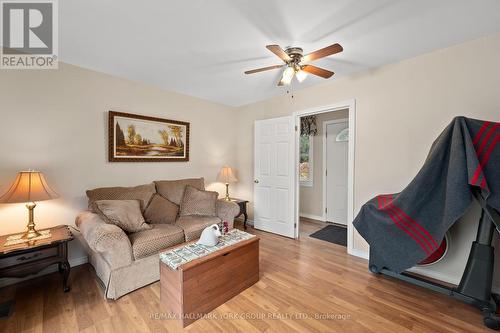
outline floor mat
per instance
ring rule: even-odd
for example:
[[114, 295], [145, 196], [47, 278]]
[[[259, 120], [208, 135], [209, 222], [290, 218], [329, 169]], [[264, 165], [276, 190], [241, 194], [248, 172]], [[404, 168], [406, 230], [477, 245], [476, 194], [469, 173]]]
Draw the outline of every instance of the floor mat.
[[0, 319], [6, 318], [10, 316], [13, 309], [14, 303], [13, 299], [3, 303], [0, 303]]
[[334, 225], [329, 225], [324, 228], [310, 235], [311, 237], [326, 241], [343, 246], [347, 246], [347, 228]]

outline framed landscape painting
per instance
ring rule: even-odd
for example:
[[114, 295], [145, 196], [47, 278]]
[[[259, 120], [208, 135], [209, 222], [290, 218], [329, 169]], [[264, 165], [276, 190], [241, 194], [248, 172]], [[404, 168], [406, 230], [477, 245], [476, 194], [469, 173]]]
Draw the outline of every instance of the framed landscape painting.
[[159, 118], [138, 115], [119, 112], [109, 111], [109, 162], [132, 162], [189, 161], [189, 123]]

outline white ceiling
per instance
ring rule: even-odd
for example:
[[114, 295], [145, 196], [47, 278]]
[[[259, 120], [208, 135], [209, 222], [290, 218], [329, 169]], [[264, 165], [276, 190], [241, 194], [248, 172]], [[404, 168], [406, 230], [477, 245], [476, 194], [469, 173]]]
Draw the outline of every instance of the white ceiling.
[[[280, 63], [279, 59], [264, 47], [268, 44], [278, 44], [282, 46], [300, 46], [307, 53], [336, 42], [344, 46], [344, 52], [314, 63], [337, 73], [330, 80], [407, 58], [500, 31], [500, 0], [306, 0], [147, 0], [60, 0], [60, 60], [72, 64], [233, 106], [242, 105], [286, 93], [285, 88], [276, 87], [279, 70], [250, 75], [242, 74], [246, 70]], [[294, 89], [322, 83], [326, 80], [309, 76], [303, 84], [294, 83]]]

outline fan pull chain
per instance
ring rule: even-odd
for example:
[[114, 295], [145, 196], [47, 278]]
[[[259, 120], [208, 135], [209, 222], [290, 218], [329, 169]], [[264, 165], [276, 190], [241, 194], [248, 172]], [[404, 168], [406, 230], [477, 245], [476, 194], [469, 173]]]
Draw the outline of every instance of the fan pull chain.
[[290, 94], [291, 99], [295, 98], [294, 97], [293, 87], [294, 83], [293, 80], [290, 84], [288, 89], [287, 90], [287, 94]]

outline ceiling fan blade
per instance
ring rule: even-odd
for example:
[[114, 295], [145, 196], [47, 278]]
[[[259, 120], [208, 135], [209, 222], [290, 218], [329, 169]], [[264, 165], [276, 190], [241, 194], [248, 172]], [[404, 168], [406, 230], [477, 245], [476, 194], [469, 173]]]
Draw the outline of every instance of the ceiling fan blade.
[[318, 59], [326, 57], [343, 51], [343, 49], [341, 45], [337, 43], [321, 49], [313, 52], [306, 55], [302, 58], [302, 62], [309, 62]]
[[319, 76], [323, 78], [327, 79], [334, 75], [334, 72], [329, 71], [312, 65], [306, 65], [302, 67], [302, 70], [311, 74]]
[[289, 55], [278, 45], [268, 45], [265, 47], [276, 55], [281, 59], [286, 62], [292, 61]]
[[269, 70], [276, 69], [283, 67], [285, 65], [272, 65], [274, 66], [270, 66], [257, 69], [245, 71], [244, 73], [247, 74], [251, 74], [260, 72]]

